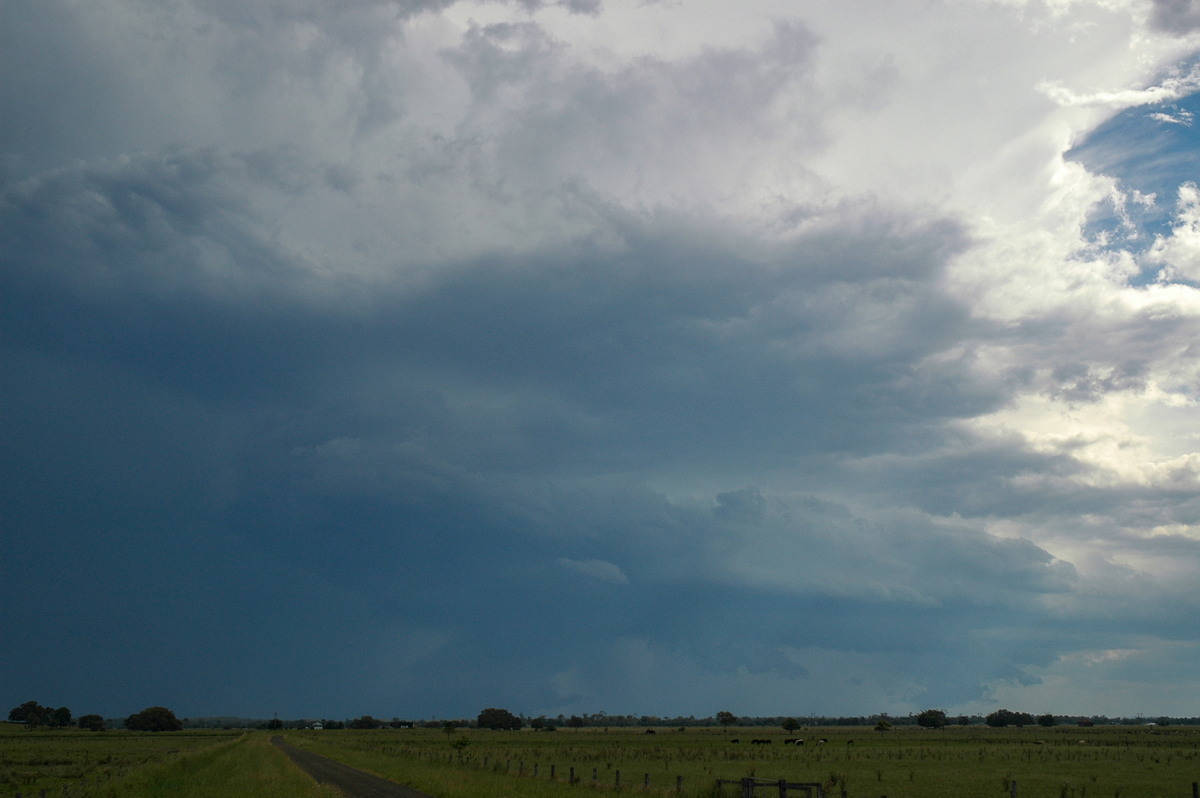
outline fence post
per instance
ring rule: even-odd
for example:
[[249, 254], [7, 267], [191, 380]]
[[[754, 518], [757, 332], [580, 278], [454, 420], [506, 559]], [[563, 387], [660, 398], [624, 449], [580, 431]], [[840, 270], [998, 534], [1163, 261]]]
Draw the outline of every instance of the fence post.
[[592, 781], [594, 785], [596, 783], [598, 779], [598, 775], [597, 768], [593, 768], [592, 777]]
[[677, 775], [676, 784], [676, 792], [680, 794], [682, 793], [682, 785], [683, 779], [682, 775]]
[[786, 779], [779, 779], [778, 784], [779, 798], [787, 798], [787, 784]]
[[645, 773], [643, 783], [643, 789], [649, 790], [650, 782], [650, 777], [649, 773]]
[[1192, 782], [1192, 794], [1193, 798], [1200, 798], [1200, 783], [1196, 782]]
[[1010, 794], [1011, 798], [1017, 798], [1018, 790], [1018, 785], [1016, 780], [1012, 780], [1010, 788]]
[[575, 767], [571, 765], [569, 772], [569, 784], [573, 785], [575, 782]]
[[620, 770], [615, 770], [615, 780], [614, 784], [616, 789], [620, 790]]

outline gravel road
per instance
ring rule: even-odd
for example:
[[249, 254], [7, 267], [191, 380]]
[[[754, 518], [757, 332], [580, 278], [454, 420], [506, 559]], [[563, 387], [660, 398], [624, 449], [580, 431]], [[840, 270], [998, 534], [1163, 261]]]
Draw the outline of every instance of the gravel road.
[[353, 768], [288, 744], [279, 736], [273, 736], [271, 742], [285, 752], [297, 765], [320, 783], [333, 786], [350, 798], [432, 798], [425, 794], [383, 778]]

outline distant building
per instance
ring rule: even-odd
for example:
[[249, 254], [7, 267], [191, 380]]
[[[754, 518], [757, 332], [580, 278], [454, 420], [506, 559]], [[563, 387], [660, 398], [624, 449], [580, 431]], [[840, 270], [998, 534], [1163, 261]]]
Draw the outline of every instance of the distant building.
[[311, 728], [315, 730], [322, 730], [324, 727], [322, 721], [319, 721], [312, 723]]

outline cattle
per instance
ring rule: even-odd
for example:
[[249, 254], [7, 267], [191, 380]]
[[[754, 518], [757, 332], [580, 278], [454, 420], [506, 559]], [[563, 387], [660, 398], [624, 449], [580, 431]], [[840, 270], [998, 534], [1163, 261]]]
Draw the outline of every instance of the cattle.
[[826, 738], [821, 738], [816, 741], [818, 745], [819, 744], [824, 744], [828, 742]]
[[768, 739], [752, 739], [750, 744], [755, 745], [772, 744], [774, 740]]
[[734, 744], [738, 744], [740, 743], [740, 739], [739, 738], [735, 738], [730, 741], [730, 742]]
[[784, 744], [798, 745], [801, 746], [805, 744], [804, 739], [800, 738], [796, 738], [792, 739], [784, 740]]

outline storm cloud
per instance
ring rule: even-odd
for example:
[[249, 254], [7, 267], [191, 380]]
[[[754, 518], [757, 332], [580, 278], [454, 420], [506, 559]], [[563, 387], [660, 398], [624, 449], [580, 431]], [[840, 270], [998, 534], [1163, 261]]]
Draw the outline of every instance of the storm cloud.
[[669, 4], [400, 2], [51, 1], [8, 8], [2, 36], [0, 258], [4, 640], [25, 653], [0, 667], [12, 704], [33, 698], [116, 716], [161, 703], [183, 714], [467, 717], [490, 705], [528, 714], [612, 711], [639, 714], [864, 714], [924, 709], [1194, 715], [1200, 458], [1196, 455], [1197, 219], [1187, 7], [1177, 4], [895, 4], [877, 12], [856, 4], [756, 5], [755, 13]]

